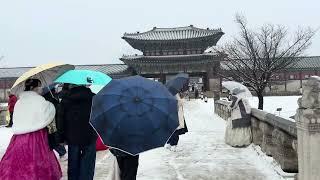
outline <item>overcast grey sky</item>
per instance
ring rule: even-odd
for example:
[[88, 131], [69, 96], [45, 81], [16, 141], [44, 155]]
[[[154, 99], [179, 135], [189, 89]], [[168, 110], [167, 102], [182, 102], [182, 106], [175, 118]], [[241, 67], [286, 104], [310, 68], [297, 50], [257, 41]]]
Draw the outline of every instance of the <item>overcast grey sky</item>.
[[[250, 26], [254, 28], [266, 23], [282, 24], [294, 31], [298, 26], [320, 28], [320, 0], [232, 0], [157, 0], [129, 0], [125, 1], [97, 0], [0, 0], [0, 55], [5, 56], [0, 66], [31, 66], [52, 61], [60, 61], [75, 64], [121, 63], [118, 58], [125, 54], [131, 54], [136, 52], [120, 37], [126, 32], [146, 31], [155, 27], [172, 27], [193, 25], [202, 28], [222, 28], [225, 34], [218, 44], [221, 44], [237, 34], [237, 27], [233, 20], [236, 12], [243, 13], [247, 18]], [[313, 44], [307, 55], [320, 55], [320, 32], [313, 38]]]

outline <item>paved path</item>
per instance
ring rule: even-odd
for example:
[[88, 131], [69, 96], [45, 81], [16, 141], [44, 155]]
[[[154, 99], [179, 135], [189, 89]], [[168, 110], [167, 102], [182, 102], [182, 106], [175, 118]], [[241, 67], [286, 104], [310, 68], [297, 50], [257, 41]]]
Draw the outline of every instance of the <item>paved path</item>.
[[[252, 147], [242, 148], [232, 148], [224, 143], [225, 121], [220, 118], [213, 113], [213, 102], [205, 103], [199, 100], [197, 101], [185, 101], [185, 114], [188, 127], [190, 132], [185, 135], [181, 136], [179, 143], [177, 152], [172, 152], [164, 148], [161, 148], [144, 153], [140, 157], [140, 164], [138, 172], [138, 180], [212, 180], [216, 179], [239, 180], [278, 180], [282, 179], [258, 154]], [[107, 179], [112, 163], [110, 152], [99, 152], [97, 156], [96, 175], [95, 179]], [[64, 172], [66, 176], [66, 162], [61, 162]]]

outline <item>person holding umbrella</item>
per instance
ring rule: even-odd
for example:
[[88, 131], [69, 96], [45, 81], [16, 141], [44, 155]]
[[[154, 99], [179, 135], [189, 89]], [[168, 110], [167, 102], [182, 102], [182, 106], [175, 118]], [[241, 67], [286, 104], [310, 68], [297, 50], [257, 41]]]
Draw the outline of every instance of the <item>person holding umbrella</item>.
[[52, 103], [55, 107], [56, 111], [56, 115], [54, 121], [48, 126], [49, 132], [48, 130], [49, 145], [51, 149], [53, 149], [59, 154], [60, 160], [65, 161], [67, 160], [67, 152], [65, 147], [61, 144], [59, 144], [61, 137], [57, 132], [57, 127], [59, 127], [59, 124], [56, 123], [57, 116], [59, 109], [59, 104], [60, 104], [59, 100], [57, 96], [56, 88], [57, 84], [52, 84], [48, 86], [43, 88], [42, 92], [42, 96], [48, 101]]
[[55, 109], [53, 104], [45, 100], [41, 95], [42, 85], [47, 85], [53, 82], [53, 80], [65, 72], [71, 69], [75, 66], [61, 63], [50, 63], [48, 64], [44, 64], [31, 69], [17, 79], [11, 89], [11, 93], [12, 93], [18, 96], [18, 100], [15, 106], [15, 110], [13, 115], [14, 123], [12, 129], [14, 134], [4, 156], [3, 157], [0, 163], [0, 179], [12, 180], [21, 179], [35, 179], [58, 180], [62, 177], [62, 174], [60, 166], [54, 153], [49, 147], [48, 140], [48, 131], [47, 126], [52, 123], [55, 115]]
[[55, 109], [53, 104], [45, 100], [41, 95], [41, 81], [37, 79], [27, 79], [25, 82], [25, 91], [19, 94], [19, 99], [16, 104], [13, 117], [15, 121], [13, 125], [13, 132], [14, 134], [3, 158], [0, 163], [0, 179], [12, 180], [21, 179], [35, 179], [58, 180], [62, 177], [62, 174], [60, 166], [53, 151], [49, 149], [48, 138], [48, 132], [46, 127], [54, 120], [55, 113]]
[[188, 129], [185, 120], [183, 108], [183, 102], [181, 98], [180, 93], [179, 93], [175, 95], [175, 96], [178, 102], [178, 110], [179, 126], [176, 130], [172, 135], [168, 141], [165, 147], [175, 152], [179, 141], [179, 136], [188, 132]]
[[175, 96], [178, 102], [177, 110], [178, 109], [179, 126], [173, 134], [172, 134], [165, 147], [173, 151], [176, 151], [176, 148], [179, 140], [179, 136], [188, 132], [188, 130], [184, 116], [183, 106], [183, 102], [181, 96], [182, 93], [188, 90], [189, 79], [189, 75], [184, 73], [181, 73], [177, 75], [171, 80], [166, 83], [166, 86], [171, 94]]
[[230, 103], [229, 108], [231, 111], [231, 116], [229, 120], [227, 121], [227, 125], [225, 135], [225, 140], [226, 144], [228, 144], [234, 147], [242, 147], [250, 145], [252, 141], [251, 122], [251, 109], [248, 100], [242, 96], [240, 95], [245, 92], [245, 90], [240, 88], [235, 88], [231, 90], [231, 105]]
[[118, 165], [120, 169], [120, 180], [135, 180], [139, 162], [139, 154], [146, 151], [164, 146], [170, 136], [179, 125], [178, 119], [177, 100], [170, 93], [165, 86], [161, 83], [144, 78], [140, 76], [133, 76], [131, 77], [113, 80], [108, 84], [93, 98], [92, 113], [90, 122], [102, 139], [105, 144], [110, 147], [112, 153], [116, 156]]
[[84, 70], [72, 70], [65, 73], [56, 79], [55, 82], [60, 83], [66, 83], [70, 84], [67, 89], [61, 100], [57, 122], [60, 126], [58, 128], [58, 134], [62, 134], [63, 140], [68, 146], [68, 180], [75, 180], [81, 179], [85, 180], [92, 180], [94, 177], [96, 154], [96, 146], [97, 134], [93, 128], [89, 123], [90, 115], [91, 114], [92, 100], [95, 95], [88, 86], [95, 83], [104, 83], [106, 84], [111, 81], [110, 77], [100, 72]]
[[69, 94], [62, 99], [59, 110], [58, 114], [57, 123], [61, 124], [58, 129], [58, 134], [61, 134], [63, 138], [61, 143], [65, 142], [68, 146], [68, 179], [73, 180], [84, 179], [88, 180], [92, 180], [94, 176], [95, 163], [96, 159], [96, 142], [97, 136], [93, 128], [90, 126], [89, 121], [91, 110], [92, 99], [94, 95], [89, 88], [84, 85], [72, 85]]

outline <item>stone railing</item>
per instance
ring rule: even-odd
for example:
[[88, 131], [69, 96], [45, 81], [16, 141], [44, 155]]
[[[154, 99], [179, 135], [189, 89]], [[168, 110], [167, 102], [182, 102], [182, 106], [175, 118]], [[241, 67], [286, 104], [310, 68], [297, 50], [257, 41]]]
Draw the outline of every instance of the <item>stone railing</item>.
[[[286, 172], [299, 172], [297, 178], [300, 180], [320, 180], [320, 158], [319, 154], [320, 150], [320, 77], [315, 76], [308, 78], [308, 81], [304, 84], [302, 96], [298, 101], [299, 107], [295, 116], [296, 123], [256, 109], [252, 109], [252, 117], [251, 115], [253, 138], [253, 143], [261, 146], [262, 150], [268, 155], [272, 156], [280, 164], [282, 169]], [[227, 109], [228, 102], [215, 101], [215, 112], [224, 119], [230, 118], [230, 113]]]
[[[260, 146], [263, 152], [272, 157], [279, 163], [283, 171], [288, 172], [298, 172], [297, 142], [297, 131], [295, 123], [291, 121], [257, 109], [252, 108], [252, 114], [251, 119], [252, 125], [253, 143]], [[231, 113], [227, 106], [231, 103], [227, 101], [215, 101], [215, 113], [225, 120], [226, 120], [230, 117]]]

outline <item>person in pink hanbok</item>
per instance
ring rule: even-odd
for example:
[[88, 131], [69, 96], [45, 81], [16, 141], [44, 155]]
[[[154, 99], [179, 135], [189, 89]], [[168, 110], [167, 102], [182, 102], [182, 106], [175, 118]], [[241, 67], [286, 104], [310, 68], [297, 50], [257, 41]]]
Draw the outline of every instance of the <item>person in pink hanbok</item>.
[[28, 79], [25, 83], [25, 91], [19, 94], [19, 98], [15, 106], [15, 110], [13, 116], [14, 122], [12, 130], [14, 134], [6, 151], [0, 162], [0, 180], [59, 180], [62, 176], [62, 172], [58, 161], [53, 151], [49, 149], [48, 138], [48, 131], [47, 126], [54, 120], [55, 114], [55, 109], [53, 104], [45, 100], [41, 95], [41, 82], [37, 79]]

